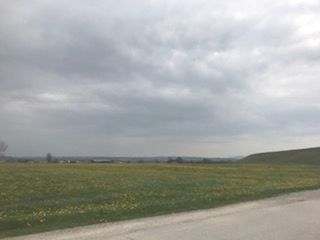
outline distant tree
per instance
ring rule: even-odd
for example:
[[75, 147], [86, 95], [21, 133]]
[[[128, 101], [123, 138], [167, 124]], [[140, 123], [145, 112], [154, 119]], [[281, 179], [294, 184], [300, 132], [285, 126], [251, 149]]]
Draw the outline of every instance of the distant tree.
[[51, 153], [47, 153], [46, 158], [47, 162], [51, 162], [53, 158]]
[[173, 158], [169, 157], [168, 158], [167, 163], [173, 163], [174, 162]]
[[202, 161], [202, 163], [211, 163], [210, 159], [206, 158], [203, 158]]
[[8, 146], [5, 142], [1, 140], [0, 143], [0, 156], [4, 156], [5, 153], [8, 147]]

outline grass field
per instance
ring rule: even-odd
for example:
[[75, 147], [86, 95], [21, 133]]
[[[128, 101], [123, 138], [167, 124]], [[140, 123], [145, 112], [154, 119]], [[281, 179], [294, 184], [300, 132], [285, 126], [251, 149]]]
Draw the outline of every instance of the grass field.
[[0, 164], [0, 237], [32, 233], [68, 227], [120, 220], [197, 209], [215, 207], [225, 204], [273, 196], [281, 193], [307, 189], [320, 188], [320, 166], [306, 165], [225, 164], [213, 164], [209, 165], [195, 164], [100, 164]]

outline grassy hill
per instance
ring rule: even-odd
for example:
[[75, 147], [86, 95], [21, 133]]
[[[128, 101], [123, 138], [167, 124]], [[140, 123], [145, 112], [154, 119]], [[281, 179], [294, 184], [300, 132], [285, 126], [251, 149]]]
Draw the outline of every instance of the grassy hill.
[[250, 155], [241, 160], [240, 162], [253, 163], [275, 163], [286, 164], [290, 163], [299, 164], [320, 164], [320, 147], [316, 147], [318, 148], [299, 149], [274, 152], [259, 153]]

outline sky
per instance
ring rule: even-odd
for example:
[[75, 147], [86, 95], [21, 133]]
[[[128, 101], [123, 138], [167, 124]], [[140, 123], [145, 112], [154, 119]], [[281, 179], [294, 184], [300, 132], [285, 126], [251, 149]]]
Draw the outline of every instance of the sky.
[[320, 1], [316, 0], [169, 0], [94, 0], [35, 0], [25, 1], [11, 0], [0, 3], [0, 138], [9, 144], [7, 155], [20, 156], [43, 156], [48, 152], [58, 155], [156, 156], [160, 155], [219, 156], [245, 155], [256, 152], [320, 146]]

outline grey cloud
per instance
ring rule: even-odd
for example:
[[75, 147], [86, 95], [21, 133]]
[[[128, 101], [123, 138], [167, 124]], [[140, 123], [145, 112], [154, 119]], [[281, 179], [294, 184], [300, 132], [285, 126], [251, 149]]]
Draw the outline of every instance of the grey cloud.
[[[257, 149], [297, 146], [295, 141], [280, 142], [294, 132], [308, 144], [317, 131], [317, 122], [319, 115], [318, 96], [319, 56], [319, 23], [319, 3], [312, 1], [262, 1], [254, 4], [250, 1], [137, 1], [71, 1], [65, 2], [46, 0], [20, 4], [17, 0], [2, 4], [0, 28], [1, 39], [0, 62], [0, 124], [7, 126], [0, 130], [0, 137], [9, 141], [13, 154], [42, 154], [42, 148], [50, 151], [50, 147], [59, 154], [85, 154], [158, 154], [167, 149], [164, 155], [177, 154], [206, 155], [234, 155], [233, 149], [240, 149], [239, 154], [251, 152], [250, 142]], [[34, 144], [23, 142], [23, 136], [34, 136]], [[276, 137], [279, 141], [268, 141]], [[53, 139], [60, 139], [56, 145]], [[152, 148], [151, 142], [157, 143]]]

